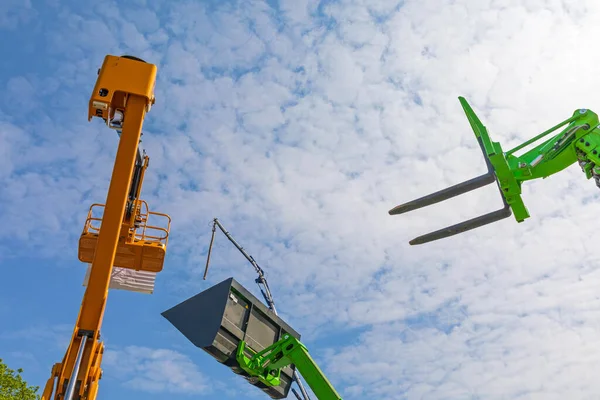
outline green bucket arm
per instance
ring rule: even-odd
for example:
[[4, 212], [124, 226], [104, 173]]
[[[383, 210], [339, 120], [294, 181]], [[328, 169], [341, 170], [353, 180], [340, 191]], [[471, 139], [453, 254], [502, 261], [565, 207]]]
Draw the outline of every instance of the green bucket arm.
[[251, 376], [255, 377], [267, 386], [279, 386], [281, 369], [292, 364], [297, 368], [319, 400], [342, 400], [340, 396], [310, 355], [306, 347], [296, 338], [286, 334], [278, 341], [259, 352], [254, 352], [247, 347], [244, 341], [239, 342], [236, 354], [236, 359], [240, 367]]
[[[401, 214], [440, 202], [495, 182], [499, 189], [504, 204], [503, 208], [463, 222], [418, 237], [408, 242], [412, 245], [422, 244], [468, 231], [506, 218], [514, 214], [516, 221], [520, 223], [530, 216], [521, 196], [521, 186], [524, 181], [547, 177], [563, 170], [577, 161], [588, 179], [594, 178], [600, 189], [600, 128], [597, 114], [587, 109], [576, 110], [571, 117], [567, 119], [527, 141], [506, 152], [502, 150], [500, 143], [492, 141], [487, 130], [463, 96], [458, 98], [460, 102], [482, 151], [487, 165], [488, 172], [477, 177], [393, 208], [389, 211], [390, 215]], [[516, 157], [516, 152], [561, 129], [555, 135], [521, 155]]]

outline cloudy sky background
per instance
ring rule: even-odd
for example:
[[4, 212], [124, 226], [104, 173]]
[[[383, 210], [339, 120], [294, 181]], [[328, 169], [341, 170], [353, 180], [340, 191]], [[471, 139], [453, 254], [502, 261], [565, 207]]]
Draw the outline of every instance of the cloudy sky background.
[[482, 173], [486, 166], [456, 96], [465, 96], [506, 150], [569, 117], [576, 108], [600, 109], [595, 39], [600, 33], [600, 5], [595, 1], [524, 0], [286, 1], [142, 1], [92, 3], [8, 0], [0, 8], [0, 89], [0, 355], [12, 368], [23, 367], [28, 382], [43, 386], [53, 364], [63, 357], [82, 297], [85, 266], [77, 260], [77, 240], [90, 204], [104, 201], [118, 138], [98, 120], [87, 123], [87, 103], [105, 54], [132, 54], [158, 65], [157, 100], [145, 123], [143, 145], [151, 159], [142, 194], [153, 210], [170, 214], [173, 219], [167, 262], [152, 296], [112, 290], [102, 330], [107, 348], [99, 399], [227, 398], [266, 397], [189, 343], [159, 313], [231, 275], [255, 293], [254, 271], [222, 235], [217, 237], [208, 281], [201, 281], [212, 219], [217, 217], [266, 270], [280, 313], [294, 327], [344, 399], [589, 399], [597, 395], [600, 385], [595, 373], [600, 367], [600, 263], [595, 240], [600, 191], [574, 166], [552, 178], [524, 185], [524, 199], [533, 217], [520, 224], [510, 219], [452, 238], [411, 248], [411, 238], [502, 206], [494, 186], [407, 215], [392, 217], [386, 213], [393, 206]]

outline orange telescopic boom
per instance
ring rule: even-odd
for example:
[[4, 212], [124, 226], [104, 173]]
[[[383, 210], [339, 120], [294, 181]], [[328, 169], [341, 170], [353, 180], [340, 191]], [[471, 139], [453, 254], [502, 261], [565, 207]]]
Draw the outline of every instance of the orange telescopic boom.
[[[79, 243], [79, 260], [91, 264], [82, 303], [69, 345], [62, 362], [55, 364], [43, 392], [42, 400], [95, 400], [98, 390], [98, 384], [102, 374], [101, 364], [104, 348], [100, 333], [111, 277], [116, 269], [141, 274], [154, 274], [162, 270], [170, 227], [170, 216], [163, 214], [150, 212], [145, 201], [139, 199], [144, 174], [149, 158], [140, 154], [139, 145], [145, 116], [155, 102], [154, 89], [157, 71], [156, 66], [134, 57], [107, 55], [98, 74], [98, 78], [90, 100], [88, 121], [95, 117], [102, 118], [110, 128], [118, 131], [120, 137], [113, 170], [105, 205], [95, 203], [90, 209]], [[160, 218], [167, 224], [163, 227], [148, 225], [149, 217]], [[94, 217], [93, 209], [102, 210], [102, 217]]]

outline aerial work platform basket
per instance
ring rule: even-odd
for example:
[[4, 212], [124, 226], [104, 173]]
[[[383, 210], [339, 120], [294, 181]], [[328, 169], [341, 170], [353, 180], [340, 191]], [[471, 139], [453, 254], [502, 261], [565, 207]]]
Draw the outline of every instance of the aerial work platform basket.
[[[122, 226], [113, 266], [141, 271], [154, 272], [160, 272], [163, 267], [170, 228], [171, 218], [166, 214], [149, 211], [146, 201], [138, 200], [136, 206], [139, 212], [132, 213], [138, 216], [131, 227], [124, 223]], [[104, 204], [96, 204], [91, 205], [79, 242], [78, 258], [81, 262], [92, 263], [100, 230]], [[162, 222], [162, 226], [149, 224], [150, 217], [154, 221]]]
[[241, 368], [235, 356], [241, 340], [245, 342], [244, 354], [248, 357], [265, 349], [281, 339], [287, 334], [300, 340], [300, 335], [233, 278], [228, 278], [166, 311], [161, 314], [189, 340], [196, 346], [206, 351], [221, 363], [226, 365], [236, 373], [243, 376], [253, 385], [261, 389], [273, 399], [281, 399], [286, 398], [291, 387], [295, 368], [293, 364], [282, 368], [279, 378], [280, 384], [276, 386], [267, 386]]

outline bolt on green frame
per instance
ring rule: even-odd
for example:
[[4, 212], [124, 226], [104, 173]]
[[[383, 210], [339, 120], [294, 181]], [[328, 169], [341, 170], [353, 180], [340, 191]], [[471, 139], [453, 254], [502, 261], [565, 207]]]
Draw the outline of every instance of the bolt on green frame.
[[[468, 103], [463, 97], [458, 97], [485, 158], [488, 172], [483, 175], [398, 206], [389, 211], [389, 215], [397, 215], [437, 203], [484, 186], [496, 182], [501, 194], [504, 206], [500, 209], [446, 228], [420, 236], [410, 241], [411, 245], [421, 244], [451, 236], [495, 222], [508, 217], [513, 214], [517, 222], [522, 222], [530, 215], [521, 197], [521, 186], [524, 181], [547, 177], [563, 170], [577, 161], [588, 179], [594, 178], [600, 188], [600, 128], [597, 114], [587, 109], [576, 110], [571, 117], [567, 119], [527, 141], [506, 152], [502, 150], [500, 143], [492, 141], [487, 130]], [[564, 128], [549, 139], [519, 156], [513, 154], [561, 128]]]

